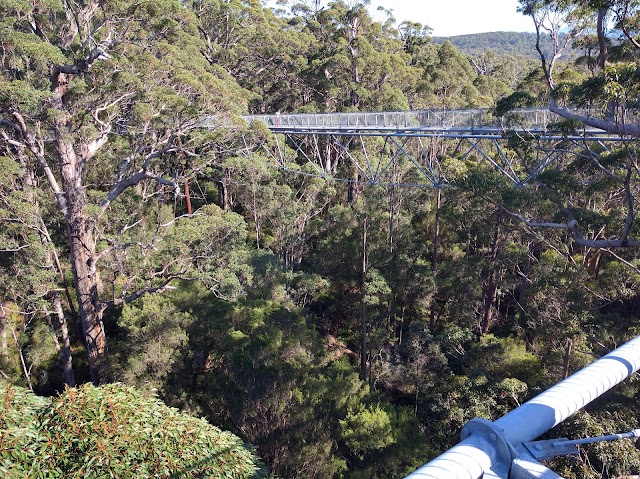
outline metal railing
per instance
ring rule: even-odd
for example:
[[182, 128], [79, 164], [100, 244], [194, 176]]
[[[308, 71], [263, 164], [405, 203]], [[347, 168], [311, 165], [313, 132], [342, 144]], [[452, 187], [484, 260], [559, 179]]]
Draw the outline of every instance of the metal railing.
[[494, 422], [481, 419], [473, 419], [462, 428], [461, 442], [410, 475], [405, 479], [477, 479], [481, 478], [518, 479], [563, 479], [538, 462], [535, 453], [542, 445], [532, 441], [640, 369], [640, 337], [637, 337], [522, 405]]
[[342, 113], [297, 113], [258, 115], [250, 115], [243, 118], [248, 121], [263, 121], [271, 130], [377, 130], [432, 130], [437, 131], [448, 130], [481, 131], [491, 129], [499, 129], [511, 125], [516, 127], [546, 131], [550, 124], [562, 121], [561, 117], [544, 108], [517, 109], [505, 117], [496, 117], [491, 110], [485, 109], [463, 110], [438, 110], [432, 109], [409, 111], [356, 112]]

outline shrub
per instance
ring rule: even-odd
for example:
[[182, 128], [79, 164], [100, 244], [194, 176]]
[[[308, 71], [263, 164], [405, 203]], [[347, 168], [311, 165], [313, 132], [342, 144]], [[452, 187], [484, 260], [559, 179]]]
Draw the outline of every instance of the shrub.
[[219, 430], [202, 419], [195, 418], [165, 405], [156, 398], [147, 396], [130, 387], [118, 383], [97, 387], [90, 385], [68, 389], [58, 397], [51, 400], [40, 398], [20, 388], [0, 385], [0, 476], [12, 478], [137, 478], [221, 478], [244, 479], [267, 477], [260, 468], [257, 457], [233, 434]]

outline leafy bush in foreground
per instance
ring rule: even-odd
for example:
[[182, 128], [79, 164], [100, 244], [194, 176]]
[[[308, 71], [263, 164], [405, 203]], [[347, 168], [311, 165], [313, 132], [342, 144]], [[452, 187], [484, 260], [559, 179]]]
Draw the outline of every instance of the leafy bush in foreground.
[[202, 419], [195, 418], [165, 405], [156, 398], [146, 396], [132, 388], [119, 384], [111, 384], [99, 387], [88, 385], [67, 390], [58, 397], [51, 400], [38, 397], [24, 389], [0, 384], [0, 476], [12, 478], [210, 478], [259, 479], [267, 475], [259, 469], [258, 458], [233, 434], [219, 430]]

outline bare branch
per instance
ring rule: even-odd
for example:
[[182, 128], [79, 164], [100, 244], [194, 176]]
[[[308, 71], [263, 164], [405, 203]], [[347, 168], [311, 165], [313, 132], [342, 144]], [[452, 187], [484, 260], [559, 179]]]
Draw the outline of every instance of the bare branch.
[[637, 267], [628, 261], [621, 257], [611, 250], [606, 248], [604, 248], [601, 250], [609, 254], [627, 266], [637, 273], [640, 274], [640, 268]]
[[23, 139], [23, 143], [27, 149], [37, 160], [44, 172], [48, 182], [55, 196], [60, 209], [66, 215], [67, 208], [66, 199], [45, 157], [45, 152], [43, 143], [37, 141], [35, 137], [28, 129], [24, 118], [20, 112], [14, 109], [6, 111], [14, 120], [13, 126]]
[[564, 229], [571, 233], [574, 241], [581, 246], [596, 248], [623, 248], [627, 247], [634, 248], [640, 247], [640, 241], [636, 240], [629, 240], [628, 238], [618, 239], [606, 239], [601, 240], [593, 239], [586, 239], [578, 228], [578, 223], [574, 218], [564, 223], [539, 222], [528, 220], [518, 214], [509, 211], [503, 208], [503, 210], [511, 217], [519, 221], [532, 228], [545, 228]]
[[132, 302], [146, 294], [157, 293], [161, 293], [168, 290], [177, 288], [169, 283], [175, 279], [180, 279], [180, 276], [173, 276], [167, 279], [162, 285], [156, 287], [152, 287], [144, 288], [139, 290], [134, 293], [124, 297], [115, 299], [110, 301], [106, 301], [102, 303], [103, 307], [106, 308], [112, 306], [119, 306], [131, 303]]
[[90, 159], [107, 143], [110, 132], [111, 133], [113, 124], [110, 122], [105, 122], [99, 119], [100, 113], [106, 111], [120, 103], [126, 99], [131, 97], [135, 94], [132, 92], [128, 92], [109, 102], [99, 107], [95, 108], [91, 113], [95, 123], [100, 126], [100, 133], [94, 140], [83, 146], [82, 156], [83, 158], [82, 162], [85, 163]]
[[148, 249], [156, 249], [151, 245], [146, 245], [141, 242], [126, 242], [128, 243], [116, 244], [108, 247], [103, 250], [95, 255], [93, 260], [94, 264], [96, 263], [105, 256], [114, 251], [123, 251], [131, 247], [136, 246], [144, 251]]
[[630, 166], [627, 170], [627, 174], [624, 181], [625, 203], [626, 203], [627, 213], [625, 220], [624, 226], [621, 235], [622, 241], [626, 242], [628, 240], [628, 236], [631, 230], [633, 223], [635, 219], [634, 208], [634, 198], [633, 194], [631, 190], [631, 183], [632, 169]]
[[629, 8], [630, 7], [629, 2], [622, 2], [622, 5], [618, 6], [614, 5], [612, 7], [616, 20], [617, 27], [622, 31], [625, 36], [631, 43], [635, 48], [640, 49], [640, 44], [632, 34], [629, 30], [627, 21], [630, 15]]
[[190, 214], [185, 214], [178, 216], [174, 218], [170, 221], [166, 223], [158, 224], [158, 227], [167, 227], [173, 224], [177, 221], [184, 218], [192, 218], [200, 216], [201, 217], [206, 216], [206, 215], [199, 213], [196, 212], [189, 215]]
[[596, 166], [600, 170], [615, 181], [623, 184], [625, 180], [608, 169], [603, 166], [598, 159], [598, 155], [591, 150], [588, 146], [585, 140], [584, 146], [589, 155], [588, 157]]
[[557, 114], [566, 119], [579, 121], [588, 126], [592, 127], [614, 134], [623, 136], [640, 138], [640, 126], [631, 124], [620, 124], [586, 115], [577, 114], [565, 108], [560, 107], [555, 99], [552, 99], [549, 106], [550, 111]]
[[179, 184], [172, 180], [168, 180], [159, 175], [154, 174], [144, 170], [140, 170], [135, 174], [128, 178], [126, 178], [120, 181], [111, 189], [106, 198], [103, 199], [99, 205], [103, 212], [106, 210], [114, 200], [130, 187], [134, 186], [144, 180], [154, 180], [161, 184], [171, 186], [174, 190], [179, 191]]
[[120, 235], [122, 235], [127, 231], [132, 228], [136, 227], [138, 225], [142, 222], [142, 219], [141, 219], [130, 225], [125, 225], [120, 231]]
[[29, 247], [30, 245], [28, 242], [27, 244], [21, 245], [16, 248], [6, 248], [0, 249], [0, 252], [10, 253], [11, 252], [17, 252]]

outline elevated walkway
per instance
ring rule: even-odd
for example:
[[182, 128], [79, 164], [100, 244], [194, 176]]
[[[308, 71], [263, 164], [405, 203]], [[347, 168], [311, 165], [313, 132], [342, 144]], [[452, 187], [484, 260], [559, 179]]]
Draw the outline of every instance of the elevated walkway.
[[[564, 119], [545, 108], [518, 109], [503, 117], [496, 117], [491, 110], [483, 109], [440, 110], [430, 109], [411, 111], [395, 111], [335, 113], [299, 113], [252, 115], [243, 117], [248, 121], [262, 121], [275, 133], [299, 133], [340, 135], [358, 133], [371, 136], [383, 134], [405, 136], [409, 135], [426, 137], [433, 136], [457, 138], [502, 136], [507, 131], [526, 131], [530, 133], [547, 137], [562, 136], [563, 132], [556, 127]], [[594, 128], [588, 128], [568, 136], [576, 136], [596, 139], [609, 138], [610, 134]]]
[[[264, 149], [282, 169], [333, 180], [387, 186], [411, 186], [441, 188], [451, 186], [453, 177], [458, 176], [460, 163], [471, 159], [488, 164], [514, 186], [521, 187], [535, 184], [538, 176], [550, 166], [578, 157], [597, 160], [610, 151], [614, 144], [629, 140], [595, 128], [568, 129], [562, 117], [544, 108], [531, 108], [511, 111], [507, 116], [498, 117], [489, 109], [396, 111], [337, 113], [309, 113], [254, 115], [243, 117], [248, 122], [263, 122], [275, 135], [276, 145], [265, 142]], [[396, 175], [404, 162], [415, 174]], [[633, 116], [627, 120], [636, 123], [639, 117]]]

